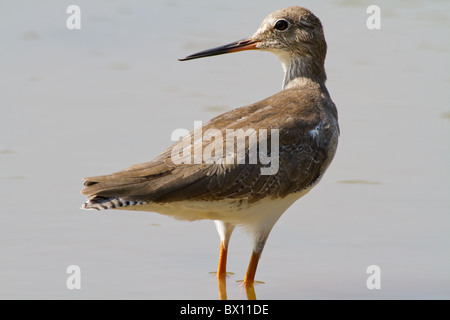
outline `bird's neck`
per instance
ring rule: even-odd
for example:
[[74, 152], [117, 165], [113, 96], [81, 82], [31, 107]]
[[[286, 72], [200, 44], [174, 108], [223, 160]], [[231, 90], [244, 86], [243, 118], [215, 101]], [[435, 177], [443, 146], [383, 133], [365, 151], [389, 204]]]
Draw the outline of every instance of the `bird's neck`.
[[324, 64], [316, 60], [311, 57], [299, 56], [293, 57], [288, 56], [284, 57], [280, 57], [285, 73], [283, 83], [283, 90], [295, 84], [296, 85], [309, 82], [315, 82], [321, 85], [324, 85], [326, 80], [326, 75], [324, 67]]

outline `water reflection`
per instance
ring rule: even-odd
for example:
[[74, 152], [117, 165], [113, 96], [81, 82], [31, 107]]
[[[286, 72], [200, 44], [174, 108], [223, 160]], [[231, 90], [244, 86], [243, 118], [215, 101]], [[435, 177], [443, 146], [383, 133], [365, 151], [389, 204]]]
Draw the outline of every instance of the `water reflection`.
[[[221, 276], [217, 276], [218, 282], [219, 296], [220, 300], [227, 300], [226, 279], [228, 275], [219, 275]], [[241, 285], [245, 288], [246, 295], [248, 300], [256, 300], [256, 295], [255, 291], [254, 286], [253, 284], [250, 285], [242, 283]]]
[[220, 275], [222, 276], [217, 276], [218, 282], [219, 296], [220, 300], [227, 300], [226, 282], [226, 275]]

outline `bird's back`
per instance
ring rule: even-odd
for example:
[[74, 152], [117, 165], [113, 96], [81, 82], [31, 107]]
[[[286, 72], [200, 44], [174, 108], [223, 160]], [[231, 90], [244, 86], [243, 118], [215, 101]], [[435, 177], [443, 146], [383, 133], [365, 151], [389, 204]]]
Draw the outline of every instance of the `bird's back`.
[[[246, 161], [242, 164], [206, 163], [175, 163], [172, 158], [173, 151], [182, 141], [176, 143], [150, 162], [134, 165], [124, 170], [110, 175], [86, 178], [85, 187], [82, 193], [89, 196], [88, 201], [82, 206], [86, 209], [100, 209], [119, 208], [147, 203], [165, 203], [189, 200], [193, 201], [198, 200], [242, 199], [250, 203], [256, 202], [266, 197], [273, 198], [282, 198], [310, 187], [318, 181], [333, 158], [337, 145], [337, 140], [339, 132], [336, 109], [326, 90], [314, 83], [304, 86], [296, 86], [282, 91], [259, 102], [221, 114], [204, 125], [202, 129], [203, 134], [212, 129], [226, 137], [227, 130], [266, 130], [267, 134], [266, 142], [259, 134], [256, 140], [258, 144], [267, 143], [269, 151], [273, 138], [272, 130], [277, 130], [279, 137], [279, 169], [273, 174], [261, 175], [261, 168], [268, 166], [262, 163], [248, 164], [249, 151], [253, 147], [247, 138], [245, 146]], [[202, 139], [202, 151], [216, 143], [225, 143], [216, 139]], [[195, 133], [190, 132], [192, 139]]]

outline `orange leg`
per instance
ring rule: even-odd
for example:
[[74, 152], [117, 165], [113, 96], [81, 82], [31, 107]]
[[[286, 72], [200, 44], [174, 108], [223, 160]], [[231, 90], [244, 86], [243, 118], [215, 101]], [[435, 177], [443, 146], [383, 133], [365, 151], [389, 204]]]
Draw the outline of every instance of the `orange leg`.
[[244, 281], [244, 282], [245, 287], [253, 287], [254, 281], [255, 276], [258, 263], [259, 260], [261, 255], [261, 252], [253, 252], [250, 261], [247, 271]]
[[216, 220], [215, 222], [219, 235], [221, 239], [220, 253], [219, 264], [217, 274], [218, 277], [225, 277], [227, 274], [226, 270], [228, 246], [231, 235], [234, 229], [234, 225], [220, 221]]
[[217, 276], [220, 277], [226, 276], [226, 272], [227, 256], [227, 249], [224, 244], [225, 243], [221, 242], [220, 254], [219, 263], [218, 267]]

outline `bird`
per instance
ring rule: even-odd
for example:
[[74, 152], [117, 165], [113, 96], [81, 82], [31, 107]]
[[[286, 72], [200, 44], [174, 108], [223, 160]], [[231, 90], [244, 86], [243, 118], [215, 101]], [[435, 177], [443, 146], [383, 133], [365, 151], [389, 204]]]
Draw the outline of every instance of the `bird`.
[[[124, 170], [112, 174], [85, 178], [82, 194], [88, 196], [81, 208], [94, 210], [117, 209], [155, 212], [181, 220], [193, 221], [206, 219], [214, 221], [220, 238], [220, 251], [217, 276], [224, 277], [227, 273], [226, 266], [230, 239], [235, 227], [244, 228], [252, 238], [252, 252], [243, 283], [247, 289], [254, 285], [257, 266], [267, 239], [273, 227], [283, 213], [294, 203], [318, 184], [335, 156], [340, 132], [337, 109], [331, 98], [326, 86], [325, 60], [327, 47], [321, 20], [308, 9], [296, 6], [278, 10], [268, 15], [254, 34], [247, 38], [222, 46], [196, 53], [179, 60], [183, 61], [248, 50], [273, 52], [280, 60], [284, 71], [281, 91], [255, 103], [229, 111], [215, 117], [201, 127], [204, 136], [197, 137], [198, 129], [190, 132], [151, 161], [131, 166]], [[240, 153], [225, 146], [223, 137], [231, 130], [251, 133], [237, 138], [241, 143]], [[196, 150], [200, 154], [210, 153], [210, 159], [194, 159]], [[250, 161], [253, 155], [260, 156], [260, 161]]]

